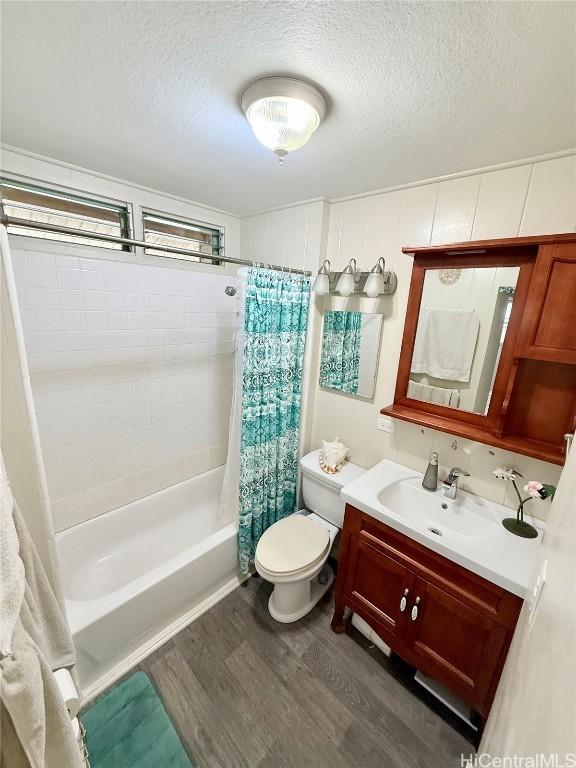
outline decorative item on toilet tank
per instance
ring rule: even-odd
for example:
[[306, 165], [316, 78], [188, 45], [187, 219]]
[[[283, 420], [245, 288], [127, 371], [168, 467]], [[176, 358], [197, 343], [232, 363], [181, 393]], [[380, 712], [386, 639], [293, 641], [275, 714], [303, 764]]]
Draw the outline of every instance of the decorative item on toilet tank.
[[330, 475], [340, 471], [345, 461], [349, 449], [341, 442], [337, 435], [333, 441], [322, 441], [322, 446], [319, 455], [319, 463], [322, 470]]

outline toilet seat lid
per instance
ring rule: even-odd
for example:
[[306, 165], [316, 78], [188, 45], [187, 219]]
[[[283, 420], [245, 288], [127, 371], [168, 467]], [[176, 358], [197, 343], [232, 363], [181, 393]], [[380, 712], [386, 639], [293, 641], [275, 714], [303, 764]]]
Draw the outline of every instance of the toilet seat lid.
[[256, 558], [264, 569], [272, 573], [291, 573], [311, 566], [324, 556], [330, 544], [330, 535], [327, 529], [315, 523], [306, 516], [299, 514], [293, 514], [274, 523], [261, 537], [256, 548]]

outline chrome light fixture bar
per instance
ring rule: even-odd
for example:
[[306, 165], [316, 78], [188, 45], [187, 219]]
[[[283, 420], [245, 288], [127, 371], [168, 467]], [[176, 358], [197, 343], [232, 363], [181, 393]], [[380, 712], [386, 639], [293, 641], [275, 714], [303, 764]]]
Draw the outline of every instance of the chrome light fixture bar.
[[312, 286], [312, 291], [318, 295], [337, 294], [346, 297], [352, 295], [364, 295], [374, 299], [382, 295], [393, 295], [397, 287], [397, 275], [392, 271], [386, 270], [384, 258], [380, 257], [370, 272], [357, 269], [356, 259], [352, 258], [342, 272], [332, 272], [329, 261], [325, 260], [320, 268]]

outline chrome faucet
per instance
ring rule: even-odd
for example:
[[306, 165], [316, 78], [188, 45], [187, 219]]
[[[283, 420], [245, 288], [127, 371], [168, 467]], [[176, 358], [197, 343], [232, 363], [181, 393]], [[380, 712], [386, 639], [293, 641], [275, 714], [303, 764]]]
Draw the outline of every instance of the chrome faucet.
[[460, 476], [470, 477], [470, 473], [457, 467], [453, 467], [450, 471], [445, 481], [442, 482], [443, 493], [445, 497], [451, 500], [455, 500], [458, 488], [458, 480]]

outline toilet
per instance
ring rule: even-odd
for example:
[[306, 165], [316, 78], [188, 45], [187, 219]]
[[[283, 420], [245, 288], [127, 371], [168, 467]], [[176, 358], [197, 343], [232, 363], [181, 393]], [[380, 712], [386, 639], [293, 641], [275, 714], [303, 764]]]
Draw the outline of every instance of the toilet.
[[270, 615], [279, 622], [286, 623], [297, 621], [310, 611], [331, 586], [335, 575], [327, 562], [336, 535], [343, 525], [345, 504], [340, 497], [340, 490], [367, 470], [347, 461], [338, 473], [328, 474], [321, 469], [319, 463], [319, 449], [303, 457], [300, 461], [302, 473], [302, 491], [306, 508], [275, 523], [260, 537], [255, 554], [255, 567], [260, 576], [275, 585], [268, 604]]

